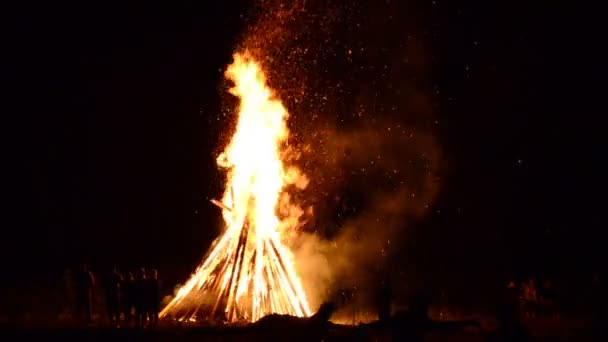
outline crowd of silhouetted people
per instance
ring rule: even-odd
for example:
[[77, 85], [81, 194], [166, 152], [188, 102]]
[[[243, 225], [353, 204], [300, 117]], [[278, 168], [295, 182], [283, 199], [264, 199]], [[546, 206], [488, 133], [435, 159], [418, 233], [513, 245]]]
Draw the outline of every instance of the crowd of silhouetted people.
[[[550, 280], [545, 280], [538, 285], [535, 280], [529, 279], [520, 282], [508, 281], [505, 287], [505, 292], [499, 295], [496, 307], [496, 326], [491, 330], [483, 333], [489, 341], [526, 341], [531, 339], [527, 326], [530, 321], [538, 317], [549, 318], [559, 324], [563, 311], [554, 283]], [[391, 331], [392, 336], [398, 340], [417, 341], [422, 341], [427, 334], [433, 332], [446, 332], [458, 330], [467, 327], [481, 327], [478, 321], [471, 320], [455, 321], [433, 320], [428, 313], [432, 298], [429, 291], [421, 291], [413, 296], [407, 310], [399, 311], [391, 315], [391, 292], [385, 281], [380, 283], [377, 300], [378, 321], [372, 324], [378, 324]], [[589, 319], [591, 336], [606, 336], [606, 292], [598, 275], [595, 275], [586, 295], [588, 304], [586, 310]]]
[[532, 279], [519, 282], [519, 286], [513, 281], [508, 282], [507, 287], [507, 296], [514, 306], [517, 306], [523, 318], [534, 318], [539, 315], [543, 315], [555, 318], [560, 318], [560, 312], [557, 299], [557, 293], [551, 280], [545, 280], [540, 287], [536, 285], [536, 282]]
[[[153, 269], [147, 270], [143, 268], [139, 269], [134, 273], [128, 272], [124, 276], [120, 271], [115, 267], [102, 282], [105, 293], [106, 312], [109, 321], [112, 325], [117, 327], [122, 325], [135, 327], [156, 326], [159, 317], [161, 297], [157, 270]], [[96, 281], [95, 277], [86, 264], [82, 264], [80, 269], [74, 275], [77, 317], [89, 325], [93, 320], [93, 307]]]
[[[115, 267], [106, 275], [101, 278], [101, 286], [96, 286], [96, 279], [85, 263], [72, 275], [76, 299], [77, 314], [82, 321], [90, 324], [93, 320], [92, 307], [95, 300], [96, 288], [103, 288], [107, 319], [114, 327], [153, 327], [158, 324], [161, 300], [158, 272], [154, 269], [147, 270], [143, 268], [123, 274]], [[536, 318], [538, 314], [558, 320], [563, 309], [558, 305], [559, 299], [552, 281], [543, 281], [539, 287], [533, 279], [519, 282], [507, 281], [496, 307], [496, 327], [486, 335], [489, 341], [525, 341], [531, 338], [523, 319]], [[452, 321], [431, 319], [428, 312], [432, 301], [431, 291], [421, 291], [412, 297], [407, 310], [392, 312], [393, 295], [389, 280], [380, 281], [377, 300], [378, 320], [372, 323], [361, 326], [354, 331], [361, 336], [373, 336], [374, 331], [387, 331], [398, 340], [422, 341], [427, 334], [437, 332], [451, 332], [470, 327], [481, 330], [480, 322], [472, 320]], [[327, 334], [327, 320], [336, 307], [325, 304], [318, 313], [309, 318], [287, 317], [283, 315], [271, 315], [263, 320], [263, 327], [276, 325], [295, 330], [302, 329]], [[605, 334], [605, 317], [606, 292], [597, 275], [588, 294], [593, 300], [593, 306], [589, 308], [593, 324], [592, 331], [595, 335]]]

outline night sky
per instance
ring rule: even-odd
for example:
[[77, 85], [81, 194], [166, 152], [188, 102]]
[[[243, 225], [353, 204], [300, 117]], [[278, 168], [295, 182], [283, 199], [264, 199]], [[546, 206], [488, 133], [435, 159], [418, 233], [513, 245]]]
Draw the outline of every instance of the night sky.
[[[317, 121], [336, 131], [376, 131], [374, 111], [366, 110], [365, 119], [354, 119], [358, 100], [371, 109], [366, 93], [375, 90], [376, 107], [403, 100], [405, 112], [376, 116], [389, 127], [421, 127], [432, 134], [438, 160], [432, 172], [435, 185], [424, 210], [408, 219], [407, 230], [395, 235], [404, 242], [408, 252], [395, 251], [391, 263], [413, 265], [422, 278], [437, 273], [473, 280], [481, 272], [492, 277], [542, 275], [565, 278], [591, 273], [605, 254], [602, 237], [606, 155], [601, 125], [591, 120], [601, 114], [602, 87], [599, 56], [591, 52], [596, 44], [594, 21], [576, 20], [570, 8], [513, 1], [429, 1], [348, 5], [346, 10], [331, 11], [332, 23], [325, 26], [305, 18], [298, 25], [302, 39], [271, 47], [296, 51], [298, 44], [309, 44], [301, 56], [315, 55], [324, 76], [311, 71], [303, 80], [311, 99], [285, 98], [295, 121], [310, 121], [305, 132], [295, 130], [301, 142], [319, 151], [332, 145], [310, 133]], [[231, 125], [223, 73], [234, 51], [250, 38], [255, 18], [265, 10], [244, 1], [180, 1], [169, 4], [40, 4], [11, 9], [8, 39], [4, 44], [4, 123], [8, 158], [3, 163], [8, 214], [3, 219], [2, 253], [4, 286], [57, 279], [65, 269], [85, 258], [99, 271], [115, 262], [127, 269], [140, 265], [157, 268], [169, 283], [181, 282], [196, 266], [210, 242], [220, 231], [219, 212], [208, 200], [221, 194], [223, 178], [213, 162]], [[359, 183], [383, 178], [352, 174], [333, 189], [319, 182], [354, 217], [366, 210], [368, 192]], [[390, 81], [384, 82], [379, 72], [362, 72], [364, 65], [385, 65], [386, 56], [404, 53], [414, 66], [400, 68], [393, 58], [390, 67], [411, 76], [394, 96]], [[275, 69], [269, 79], [280, 95], [292, 91], [282, 81], [298, 73]], [[306, 108], [321, 108], [318, 95], [325, 92], [335, 99], [319, 112], [320, 119], [309, 120]], [[318, 211], [329, 216], [340, 206], [317, 198]], [[323, 2], [311, 1], [309, 13], [324, 13]], [[331, 1], [327, 8], [341, 8], [341, 1]], [[391, 142], [394, 156], [402, 152]], [[326, 231], [322, 233], [330, 239], [336, 232]]]

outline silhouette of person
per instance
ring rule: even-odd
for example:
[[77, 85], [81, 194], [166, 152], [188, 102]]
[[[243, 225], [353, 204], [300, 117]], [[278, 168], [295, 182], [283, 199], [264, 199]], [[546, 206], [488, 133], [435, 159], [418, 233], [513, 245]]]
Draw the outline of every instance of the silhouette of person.
[[378, 297], [378, 317], [380, 321], [388, 321], [391, 316], [391, 307], [392, 295], [390, 287], [388, 281], [383, 281], [380, 286]]
[[80, 269], [77, 273], [75, 279], [77, 310], [79, 318], [88, 323], [92, 323], [92, 311], [93, 289], [95, 282], [94, 275], [90, 272], [86, 263], [82, 263]]
[[118, 271], [117, 267], [114, 266], [113, 270], [109, 277], [107, 286], [106, 291], [106, 299], [107, 311], [109, 318], [110, 324], [117, 325], [120, 321], [122, 290], [124, 279], [122, 275]]
[[147, 285], [147, 301], [148, 315], [150, 320], [150, 324], [155, 327], [158, 322], [158, 320], [160, 309], [160, 289], [158, 277], [158, 271], [155, 269], [150, 270], [146, 283]]
[[525, 311], [526, 316], [530, 318], [535, 318], [537, 309], [537, 293], [535, 284], [534, 280], [529, 280], [525, 286], [523, 295]]
[[487, 341], [491, 342], [523, 342], [531, 340], [530, 334], [523, 324], [520, 321], [517, 306], [514, 306], [506, 304], [501, 304], [498, 308], [496, 316], [497, 322], [497, 329], [488, 335]]
[[560, 314], [557, 303], [557, 294], [554, 286], [552, 280], [546, 279], [543, 284], [540, 294], [539, 298], [541, 302], [542, 310], [544, 314], [550, 317], [560, 319]]
[[122, 295], [123, 295], [122, 300], [123, 307], [122, 308], [124, 317], [126, 322], [131, 325], [133, 322], [133, 313], [135, 309], [136, 296], [135, 291], [135, 278], [132, 272], [128, 272], [124, 281]]
[[518, 295], [519, 309], [520, 313], [524, 316], [527, 316], [527, 312], [526, 295], [528, 292], [528, 283], [525, 281], [521, 281], [519, 287]]
[[76, 301], [75, 281], [74, 274], [73, 270], [68, 268], [65, 271], [62, 278], [63, 286], [63, 291], [64, 305], [61, 316], [65, 319], [73, 319], [75, 315]]
[[146, 273], [143, 267], [136, 272], [136, 276], [134, 286], [134, 293], [135, 315], [135, 323], [136, 327], [143, 327], [147, 320], [147, 307], [148, 301], [146, 297]]
[[514, 301], [517, 301], [517, 288], [515, 282], [515, 281], [510, 280], [512, 281], [507, 282], [506, 289], [506, 294], [510, 299], [514, 299]]

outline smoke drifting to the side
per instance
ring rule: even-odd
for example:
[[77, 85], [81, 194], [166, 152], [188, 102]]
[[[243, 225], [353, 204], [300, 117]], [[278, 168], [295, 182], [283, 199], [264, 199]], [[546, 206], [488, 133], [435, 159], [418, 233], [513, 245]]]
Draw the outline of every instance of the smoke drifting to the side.
[[[329, 140], [333, 144], [332, 153], [326, 160], [332, 161], [319, 167], [316, 174], [319, 180], [310, 182], [316, 203], [312, 228], [316, 231], [300, 234], [295, 244], [296, 264], [304, 278], [304, 284], [313, 306], [333, 296], [341, 289], [356, 287], [360, 290], [360, 296], [369, 296], [385, 275], [407, 269], [408, 260], [395, 265], [394, 251], [402, 247], [412, 224], [427, 213], [438, 190], [440, 180], [437, 171], [440, 164], [440, 156], [433, 137], [421, 135], [418, 139], [410, 138], [396, 139], [387, 134], [382, 136], [373, 130], [361, 130], [356, 134], [338, 134], [334, 132]], [[317, 191], [327, 193], [319, 195]]]
[[290, 112], [289, 125], [294, 139], [287, 143], [299, 152], [295, 162], [306, 174], [310, 182], [303, 195], [293, 194], [309, 215], [309, 222], [291, 243], [297, 266], [313, 309], [340, 289], [355, 286], [360, 288], [373, 287], [387, 268], [396, 268], [393, 253], [406, 240], [412, 224], [426, 213], [438, 190], [440, 179], [441, 154], [434, 132], [437, 122], [433, 118], [435, 92], [429, 75], [430, 39], [426, 28], [430, 11], [427, 4], [389, 2], [353, 5], [351, 1], [295, 1], [287, 4], [283, 1], [267, 0], [260, 2], [239, 49], [246, 50], [263, 63], [270, 87], [274, 89]]

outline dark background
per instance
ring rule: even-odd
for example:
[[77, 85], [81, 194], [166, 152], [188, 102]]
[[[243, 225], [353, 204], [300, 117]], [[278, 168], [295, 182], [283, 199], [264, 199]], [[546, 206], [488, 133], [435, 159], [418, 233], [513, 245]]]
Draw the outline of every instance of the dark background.
[[[219, 233], [218, 212], [207, 200], [221, 193], [223, 179], [213, 163], [227, 124], [222, 115], [222, 74], [244, 32], [253, 7], [246, 1], [179, 1], [161, 5], [144, 2], [113, 4], [37, 3], [10, 8], [3, 62], [5, 150], [7, 216], [3, 216], [2, 288], [30, 288], [59, 279], [63, 270], [86, 258], [99, 273], [115, 262], [128, 269], [138, 266], [157, 267], [168, 284], [183, 281], [199, 261], [211, 240]], [[602, 86], [600, 55], [593, 52], [601, 41], [589, 10], [585, 19], [569, 6], [538, 2], [411, 1], [420, 9], [416, 27], [405, 28], [426, 39], [427, 78], [433, 105], [436, 138], [444, 156], [442, 181], [433, 205], [410, 231], [415, 243], [407, 257], [426, 278], [441, 272], [440, 280], [464, 279], [474, 284], [476, 275], [499, 279], [509, 276], [548, 276], [581, 283], [600, 266], [605, 253], [603, 233], [605, 154], [601, 125], [595, 122], [601, 111]], [[338, 196], [364, 197], [352, 189]], [[348, 69], [336, 71], [336, 78], [349, 73]], [[376, 32], [385, 37], [396, 32]]]

